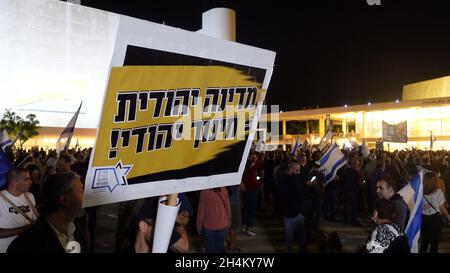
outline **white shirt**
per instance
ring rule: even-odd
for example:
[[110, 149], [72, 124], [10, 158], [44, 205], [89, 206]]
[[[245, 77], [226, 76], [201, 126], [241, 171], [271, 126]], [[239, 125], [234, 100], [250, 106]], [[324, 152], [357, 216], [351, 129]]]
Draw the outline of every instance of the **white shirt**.
[[[430, 194], [424, 196], [422, 211], [422, 214], [427, 215], [432, 215], [436, 213], [437, 212], [441, 213], [439, 207], [445, 203], [445, 198], [443, 193], [441, 189], [438, 188]], [[431, 204], [432, 206], [429, 205]], [[432, 208], [434, 207], [435, 209]]]
[[[21, 214], [14, 209], [7, 201], [0, 197], [0, 229], [9, 229], [18, 228], [30, 224], [30, 222]], [[25, 198], [24, 194], [18, 197], [11, 195], [7, 190], [3, 190], [2, 193], [10, 200], [20, 209], [31, 219], [35, 220], [36, 217]], [[0, 238], [0, 253], [5, 253], [7, 249], [10, 244], [18, 235], [4, 238]], [[35, 206], [35, 200], [33, 194], [30, 193], [26, 193], [28, 196], [32, 204]]]
[[76, 240], [74, 235], [76, 228], [73, 222], [71, 222], [68, 226], [68, 230], [67, 235], [58, 231], [49, 221], [48, 223], [49, 225], [56, 235], [63, 248], [65, 249], [66, 253], [80, 253], [80, 245]]

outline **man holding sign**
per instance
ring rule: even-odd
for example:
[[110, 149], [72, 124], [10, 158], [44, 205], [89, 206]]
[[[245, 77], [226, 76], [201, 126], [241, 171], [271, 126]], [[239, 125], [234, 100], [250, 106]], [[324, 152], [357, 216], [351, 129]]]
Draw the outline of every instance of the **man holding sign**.
[[[219, 187], [238, 184], [241, 180], [247, 158], [272, 72], [276, 53], [187, 31], [121, 16], [109, 77], [97, 133], [97, 139], [92, 154], [86, 179], [84, 207], [106, 204], [136, 199]], [[176, 198], [168, 198], [167, 202], [162, 200], [157, 205], [163, 209], [173, 201], [173, 212], [161, 215], [155, 226], [155, 240], [165, 236], [158, 236], [158, 221], [169, 222], [168, 215], [176, 216], [179, 204]], [[162, 243], [153, 243], [159, 246], [167, 245], [169, 241], [165, 239]], [[159, 251], [164, 252], [168, 249], [162, 247]]]

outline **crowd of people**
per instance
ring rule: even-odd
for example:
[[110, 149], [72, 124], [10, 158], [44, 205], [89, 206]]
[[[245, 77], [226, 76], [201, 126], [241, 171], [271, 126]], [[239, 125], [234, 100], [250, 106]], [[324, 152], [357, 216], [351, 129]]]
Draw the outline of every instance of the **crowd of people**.
[[[285, 229], [285, 252], [292, 252], [296, 244], [301, 253], [307, 253], [309, 245], [319, 240], [321, 224], [325, 221], [340, 221], [348, 225], [361, 226], [361, 219], [372, 219], [374, 227], [361, 251], [368, 252], [410, 252], [405, 231], [411, 213], [407, 204], [398, 191], [410, 182], [421, 170], [425, 170], [423, 178], [423, 200], [420, 252], [437, 252], [443, 224], [450, 221], [447, 202], [450, 192], [450, 152], [409, 150], [389, 152], [371, 151], [369, 156], [363, 157], [360, 150], [343, 150], [348, 164], [338, 170], [334, 180], [327, 182], [320, 165], [322, 154], [319, 150], [301, 149], [294, 154], [288, 148], [286, 152], [280, 149], [273, 152], [256, 152], [252, 149], [248, 158], [242, 180], [235, 185], [178, 194], [181, 205], [171, 236], [168, 252], [190, 252], [189, 236], [203, 236], [203, 251], [209, 253], [240, 252], [236, 238], [239, 232], [247, 236], [258, 236], [254, 229], [256, 212], [264, 204], [265, 209], [273, 210], [273, 216], [283, 221]], [[50, 253], [69, 252], [93, 252], [96, 222], [96, 207], [83, 210], [81, 206], [83, 198], [83, 186], [92, 149], [72, 149], [58, 156], [55, 150], [34, 149], [26, 151], [20, 149], [7, 151], [7, 155], [14, 164], [6, 176], [6, 184], [0, 193], [0, 252], [46, 252]], [[152, 251], [158, 203], [158, 196], [120, 203], [116, 241], [116, 252], [147, 253]]]
[[429, 151], [409, 150], [389, 152], [378, 152], [373, 150], [364, 158], [361, 150], [349, 150], [343, 149], [347, 164], [338, 170], [334, 179], [326, 182], [320, 168], [320, 159], [323, 154], [319, 151], [302, 150], [293, 155], [288, 152], [278, 151], [268, 156], [262, 170], [265, 179], [262, 186], [265, 187], [264, 194], [274, 198], [274, 212], [279, 211], [284, 220], [286, 233], [286, 251], [291, 252], [294, 237], [293, 230], [297, 231], [300, 252], [305, 252], [308, 244], [318, 239], [321, 219], [334, 222], [341, 221], [345, 224], [362, 227], [361, 218], [371, 218], [375, 227], [362, 251], [371, 252], [408, 252], [409, 250], [405, 229], [410, 218], [409, 207], [398, 192], [423, 170], [423, 203], [420, 248], [421, 253], [429, 251], [433, 253], [437, 252], [443, 224], [449, 220], [447, 199], [450, 193], [450, 174], [449, 161], [450, 153], [446, 151]]
[[87, 214], [82, 208], [84, 188], [83, 183], [90, 154], [90, 149], [71, 150], [67, 153], [62, 154], [58, 157], [56, 151], [45, 151], [41, 149], [34, 149], [27, 151], [21, 149], [13, 150], [9, 147], [5, 152], [5, 156], [11, 161], [12, 166], [6, 175], [6, 183], [0, 191], [0, 253], [45, 253], [88, 252], [92, 251], [93, 233], [94, 224], [88, 222], [95, 220], [95, 213]]

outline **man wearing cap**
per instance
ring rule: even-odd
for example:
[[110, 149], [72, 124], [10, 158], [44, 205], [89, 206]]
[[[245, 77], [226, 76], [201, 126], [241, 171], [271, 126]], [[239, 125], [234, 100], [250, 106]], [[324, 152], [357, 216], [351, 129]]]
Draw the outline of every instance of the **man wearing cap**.
[[[131, 247], [130, 251], [133, 253], [150, 253], [153, 241], [154, 229], [156, 218], [157, 204], [158, 200], [155, 196], [141, 201], [145, 202], [143, 203], [130, 224], [133, 233], [131, 236]], [[136, 205], [139, 206], [139, 204], [140, 199]]]
[[[131, 240], [132, 242], [130, 251], [134, 253], [150, 253], [152, 248], [154, 233], [154, 229], [156, 221], [158, 202], [158, 198], [156, 197], [146, 198], [139, 210], [138, 208], [136, 215], [130, 224], [132, 230], [134, 231]], [[179, 213], [170, 239], [168, 252], [187, 252], [189, 249], [189, 245], [185, 225], [188, 223], [189, 217], [193, 212], [192, 208], [184, 194], [180, 193], [179, 197], [181, 204]]]

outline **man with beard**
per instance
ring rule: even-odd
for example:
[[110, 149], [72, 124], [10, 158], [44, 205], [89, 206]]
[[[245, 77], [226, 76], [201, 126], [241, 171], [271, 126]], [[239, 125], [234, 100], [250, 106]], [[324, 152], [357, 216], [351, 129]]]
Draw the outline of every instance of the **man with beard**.
[[83, 230], [74, 219], [84, 214], [84, 212], [81, 206], [83, 199], [83, 185], [80, 179], [80, 176], [72, 172], [64, 172], [51, 175], [43, 184], [41, 190], [41, 210], [40, 215], [34, 225], [15, 239], [8, 248], [7, 253], [86, 253], [88, 251]]
[[71, 169], [72, 160], [70, 156], [66, 154], [62, 154], [58, 159], [56, 165], [56, 172], [69, 172], [73, 171]]
[[131, 226], [132, 234], [130, 239], [131, 243], [129, 250], [130, 253], [150, 253], [152, 247], [154, 231], [154, 226], [156, 219], [157, 208], [158, 202], [158, 198], [154, 197], [139, 201], [141, 202], [145, 202], [141, 205], [137, 204], [136, 206], [141, 206], [133, 218]]

